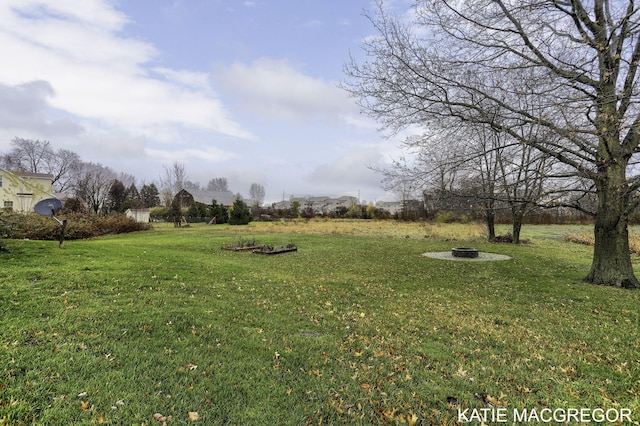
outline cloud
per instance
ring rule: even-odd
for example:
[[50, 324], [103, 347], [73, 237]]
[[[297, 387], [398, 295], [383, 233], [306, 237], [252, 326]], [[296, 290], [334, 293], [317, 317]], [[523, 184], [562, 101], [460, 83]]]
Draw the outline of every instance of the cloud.
[[341, 117], [355, 111], [355, 104], [342, 89], [338, 88], [335, 82], [314, 78], [304, 74], [293, 66], [286, 60], [278, 60], [270, 58], [262, 58], [250, 63], [236, 63], [228, 67], [220, 68], [217, 74], [221, 87], [242, 99], [242, 105], [249, 110], [260, 115], [282, 119], [307, 121], [312, 120], [342, 121]]
[[348, 27], [352, 26], [352, 24], [351, 20], [345, 17], [340, 17], [338, 20], [338, 26], [343, 27]]
[[5, 131], [14, 132], [16, 136], [30, 136], [39, 137], [43, 135], [66, 137], [79, 135], [84, 132], [83, 127], [67, 119], [61, 119], [51, 120], [46, 117], [49, 107], [48, 102], [54, 95], [53, 89], [47, 81], [33, 81], [28, 83], [13, 86], [0, 83], [0, 127]]
[[322, 164], [315, 169], [310, 176], [310, 180], [317, 183], [350, 185], [356, 187], [379, 187], [381, 179], [380, 175], [369, 167], [384, 167], [383, 155], [378, 147], [372, 146], [359, 146], [347, 152], [332, 162]]
[[18, 85], [31, 81], [46, 80], [57, 96], [49, 98], [51, 106], [82, 119], [103, 123], [106, 128], [119, 127], [124, 131], [149, 137], [166, 126], [177, 125], [203, 129], [236, 138], [252, 138], [251, 134], [231, 118], [225, 107], [212, 90], [201, 90], [209, 83], [205, 74], [152, 66], [159, 54], [153, 45], [122, 35], [129, 18], [116, 10], [108, 0], [84, 0], [80, 2], [69, 0], [4, 0], [0, 5], [0, 19], [3, 23], [0, 33], [0, 45], [5, 56], [16, 58], [10, 65], [0, 68], [0, 81], [10, 85]]
[[193, 158], [209, 163], [218, 163], [230, 160], [236, 157], [236, 154], [219, 149], [217, 147], [210, 147], [194, 148], [185, 148], [174, 150], [164, 150], [148, 148], [146, 150], [152, 157], [166, 161], [171, 163], [175, 161], [182, 162]]

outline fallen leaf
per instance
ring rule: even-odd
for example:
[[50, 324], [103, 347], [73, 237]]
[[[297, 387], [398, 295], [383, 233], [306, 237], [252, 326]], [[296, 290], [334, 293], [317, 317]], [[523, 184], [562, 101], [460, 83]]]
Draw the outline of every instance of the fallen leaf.
[[414, 413], [412, 413], [407, 419], [409, 426], [414, 426], [417, 424], [418, 418], [416, 414]]
[[384, 410], [383, 412], [382, 412], [385, 418], [388, 419], [394, 419], [397, 409], [395, 408], [391, 409]]
[[167, 426], [167, 422], [171, 420], [172, 420], [172, 416], [163, 416], [163, 415], [159, 413], [155, 413], [153, 416], [154, 420], [162, 424], [162, 426]]
[[199, 416], [198, 412], [190, 412], [189, 411], [188, 416], [189, 421], [195, 422], [195, 421], [199, 420]]

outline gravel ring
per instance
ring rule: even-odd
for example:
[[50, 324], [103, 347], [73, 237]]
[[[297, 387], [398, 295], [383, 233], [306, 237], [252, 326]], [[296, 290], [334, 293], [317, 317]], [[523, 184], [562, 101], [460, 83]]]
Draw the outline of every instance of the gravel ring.
[[493, 253], [481, 252], [478, 253], [478, 257], [473, 258], [455, 257], [452, 255], [451, 251], [446, 252], [429, 252], [421, 254], [426, 257], [437, 259], [457, 261], [468, 261], [473, 262], [492, 261], [496, 261], [509, 260], [512, 258], [510, 256]]

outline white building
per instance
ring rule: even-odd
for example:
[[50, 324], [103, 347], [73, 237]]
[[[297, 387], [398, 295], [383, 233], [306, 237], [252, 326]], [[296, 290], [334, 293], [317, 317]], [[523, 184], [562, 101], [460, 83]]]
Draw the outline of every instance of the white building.
[[24, 172], [16, 172], [10, 171], [0, 168], [0, 208], [11, 211], [21, 213], [33, 212], [35, 204], [42, 200], [54, 197], [52, 185], [53, 176], [49, 174], [32, 173]]

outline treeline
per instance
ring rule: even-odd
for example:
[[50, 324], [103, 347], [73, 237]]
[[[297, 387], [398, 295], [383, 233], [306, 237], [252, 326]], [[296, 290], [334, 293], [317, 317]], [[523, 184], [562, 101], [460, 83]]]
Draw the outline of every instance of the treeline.
[[[53, 191], [64, 196], [66, 209], [75, 212], [88, 212], [104, 214], [115, 212], [123, 212], [129, 209], [151, 208], [161, 206], [170, 207], [175, 194], [182, 189], [192, 190], [229, 191], [227, 178], [211, 178], [206, 187], [202, 187], [199, 183], [190, 181], [183, 164], [175, 163], [170, 166], [164, 165], [156, 182], [138, 184], [135, 176], [125, 173], [119, 173], [108, 167], [95, 163], [82, 161], [79, 155], [67, 149], [55, 149], [49, 141], [34, 140], [17, 137], [11, 141], [11, 147], [8, 152], [0, 153], [0, 167], [12, 171], [48, 174], [52, 176]], [[264, 198], [264, 187], [258, 184], [252, 184], [249, 190], [252, 201], [260, 204]]]
[[[150, 216], [153, 221], [162, 221], [173, 222], [176, 226], [180, 226], [185, 223], [205, 222], [215, 224], [222, 224], [226, 223], [237, 224], [246, 224], [251, 221], [250, 210], [246, 203], [238, 197], [230, 208], [218, 203], [217, 200], [212, 200], [211, 204], [206, 204], [194, 201], [190, 207], [185, 209], [180, 208], [179, 204], [175, 201], [168, 207], [158, 207], [150, 209]], [[232, 216], [231, 212], [235, 212]]]

